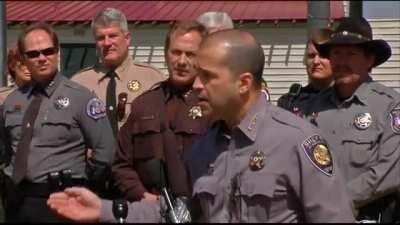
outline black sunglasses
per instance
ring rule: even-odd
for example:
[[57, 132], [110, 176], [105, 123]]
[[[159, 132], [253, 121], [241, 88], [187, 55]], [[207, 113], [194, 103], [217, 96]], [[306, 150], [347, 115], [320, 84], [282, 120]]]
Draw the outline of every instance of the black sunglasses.
[[40, 54], [44, 54], [42, 55], [47, 56], [55, 54], [58, 50], [58, 49], [54, 47], [49, 47], [51, 48], [48, 48], [40, 50], [34, 50], [25, 52], [25, 55], [29, 58], [36, 58], [40, 56]]

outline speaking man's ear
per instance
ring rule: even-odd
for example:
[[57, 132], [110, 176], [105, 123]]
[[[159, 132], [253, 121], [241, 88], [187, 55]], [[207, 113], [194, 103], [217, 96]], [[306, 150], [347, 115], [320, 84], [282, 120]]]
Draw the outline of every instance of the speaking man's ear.
[[252, 73], [246, 72], [239, 75], [239, 93], [242, 94], [249, 92], [253, 84], [254, 80]]

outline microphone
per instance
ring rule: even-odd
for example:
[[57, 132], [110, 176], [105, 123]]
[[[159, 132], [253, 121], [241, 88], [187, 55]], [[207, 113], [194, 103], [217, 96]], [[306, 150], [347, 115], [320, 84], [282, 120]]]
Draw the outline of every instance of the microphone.
[[118, 199], [113, 201], [112, 209], [114, 217], [116, 218], [118, 223], [126, 223], [126, 219], [128, 214], [128, 206], [126, 200], [122, 199]]
[[125, 114], [127, 99], [127, 93], [125, 92], [123, 92], [118, 95], [117, 113], [117, 114], [119, 122], [120, 120], [121, 122], [125, 115]]

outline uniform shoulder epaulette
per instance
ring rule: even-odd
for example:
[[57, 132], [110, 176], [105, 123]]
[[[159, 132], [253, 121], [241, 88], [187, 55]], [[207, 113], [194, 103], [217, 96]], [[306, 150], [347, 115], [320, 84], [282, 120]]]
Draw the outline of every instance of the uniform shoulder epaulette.
[[159, 81], [161, 82], [158, 82], [152, 85], [148, 90], [149, 91], [154, 90], [160, 88], [163, 81]]
[[[286, 126], [291, 127], [297, 130], [301, 130], [301, 125], [299, 124], [305, 124], [301, 122], [303, 121], [301, 120], [297, 120], [298, 116], [294, 115], [293, 113], [276, 106], [271, 105], [270, 107], [271, 111], [271, 115], [272, 119], [276, 121], [281, 124], [283, 124]], [[308, 124], [307, 120], [306, 122], [305, 120], [304, 122]], [[298, 122], [293, 122], [295, 120]]]
[[160, 73], [162, 73], [160, 69], [148, 63], [141, 62], [139, 61], [133, 60], [133, 63], [138, 66], [143, 67], [151, 68], [152, 69]]
[[79, 91], [89, 91], [89, 89], [82, 85], [76, 82], [69, 79], [66, 79], [65, 84], [64, 82], [65, 86], [66, 86]]
[[383, 85], [377, 82], [373, 82], [372, 85], [371, 89], [375, 92], [381, 95], [384, 95], [390, 98], [391, 99], [398, 99], [400, 95], [400, 94], [393, 89], [389, 87]]
[[81, 73], [94, 69], [95, 69], [95, 65], [91, 65], [93, 66], [90, 66], [83, 68], [75, 73], [75, 75]]

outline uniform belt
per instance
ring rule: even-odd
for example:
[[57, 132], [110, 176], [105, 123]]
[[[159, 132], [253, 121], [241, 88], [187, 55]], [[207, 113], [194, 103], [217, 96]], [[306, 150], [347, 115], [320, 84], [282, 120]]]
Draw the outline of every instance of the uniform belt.
[[[25, 197], [43, 197], [47, 198], [50, 194], [58, 191], [62, 191], [63, 190], [58, 190], [53, 187], [48, 183], [34, 183], [24, 180], [18, 185], [18, 187], [19, 193], [23, 195]], [[69, 185], [64, 186], [63, 188], [74, 186], [82, 186], [87, 187], [89, 182], [85, 179], [71, 179]]]

